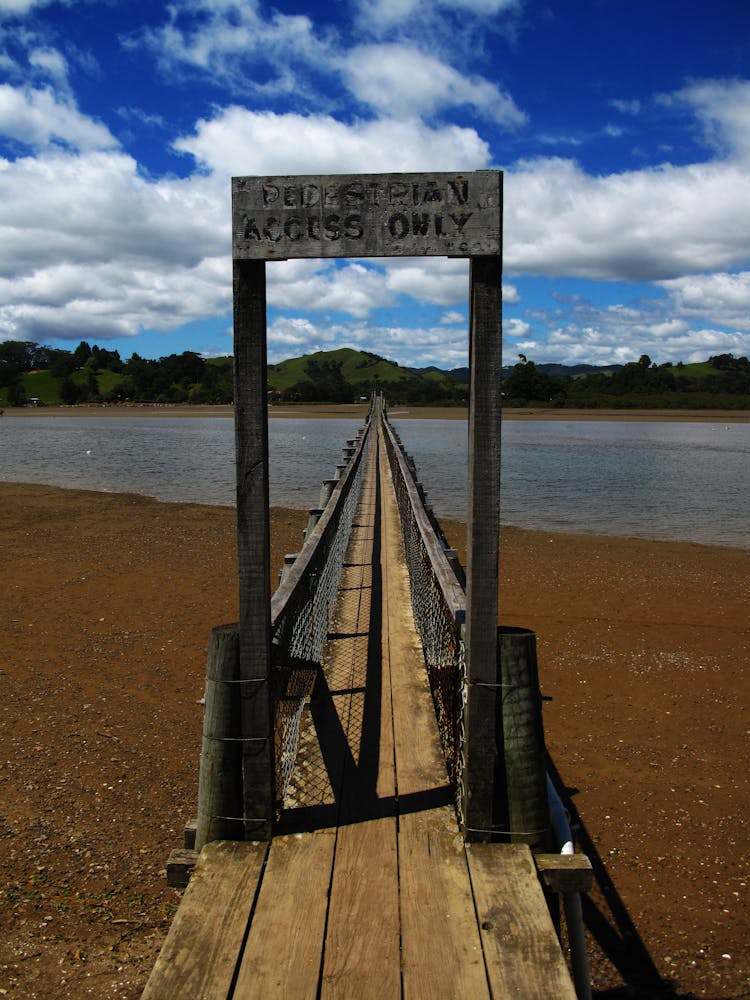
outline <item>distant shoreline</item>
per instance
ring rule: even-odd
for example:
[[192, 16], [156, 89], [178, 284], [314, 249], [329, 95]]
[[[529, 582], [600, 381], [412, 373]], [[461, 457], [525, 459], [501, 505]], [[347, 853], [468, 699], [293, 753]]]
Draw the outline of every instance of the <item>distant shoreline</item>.
[[[713, 423], [750, 422], [750, 410], [714, 410], [614, 409], [514, 408], [502, 410], [503, 420], [560, 421], [656, 421]], [[234, 408], [229, 405], [179, 405], [145, 404], [121, 405], [84, 405], [4, 408], [3, 418], [72, 417], [141, 418], [230, 418], [234, 416]], [[269, 417], [273, 419], [295, 418], [342, 419], [366, 419], [368, 404], [301, 404], [269, 407]], [[465, 407], [394, 406], [388, 411], [396, 419], [467, 419], [468, 411]]]

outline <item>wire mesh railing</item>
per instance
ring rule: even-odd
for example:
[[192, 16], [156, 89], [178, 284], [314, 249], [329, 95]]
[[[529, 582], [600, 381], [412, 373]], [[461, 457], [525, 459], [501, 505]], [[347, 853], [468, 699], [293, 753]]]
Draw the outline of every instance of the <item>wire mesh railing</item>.
[[361, 489], [366, 456], [372, 440], [373, 408], [371, 407], [366, 423], [344, 453], [347, 461], [316, 523], [311, 520], [303, 547], [291, 565], [287, 567], [271, 602], [272, 666], [272, 695], [275, 712], [274, 734], [277, 806], [283, 803], [296, 760], [302, 711], [320, 667], [322, 649], [327, 636], [336, 600], [344, 558]]
[[466, 600], [461, 571], [453, 552], [448, 549], [437, 521], [425, 505], [423, 488], [416, 480], [414, 463], [405, 451], [394, 428], [384, 419], [384, 437], [401, 521], [415, 624], [420, 635], [449, 777], [453, 787], [460, 818], [464, 738], [463, 733], [464, 703], [466, 695], [466, 667], [462, 632], [466, 611]]

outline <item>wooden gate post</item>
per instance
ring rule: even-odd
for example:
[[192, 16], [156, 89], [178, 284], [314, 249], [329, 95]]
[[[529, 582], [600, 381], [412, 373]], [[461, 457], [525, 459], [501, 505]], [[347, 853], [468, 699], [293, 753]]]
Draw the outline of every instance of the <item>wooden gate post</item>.
[[470, 269], [470, 371], [467, 572], [466, 664], [468, 691], [464, 718], [465, 752], [463, 779], [464, 836], [470, 840], [490, 840], [492, 834], [497, 782], [502, 771], [501, 749], [496, 741], [496, 708], [499, 691], [498, 687], [497, 640], [500, 482], [502, 257], [494, 256], [472, 257]]
[[270, 693], [270, 554], [266, 362], [266, 285], [264, 260], [234, 260], [234, 368], [238, 554], [240, 654], [239, 688], [241, 705], [244, 817], [246, 839], [267, 840], [272, 837], [274, 814], [274, 757], [272, 709]]

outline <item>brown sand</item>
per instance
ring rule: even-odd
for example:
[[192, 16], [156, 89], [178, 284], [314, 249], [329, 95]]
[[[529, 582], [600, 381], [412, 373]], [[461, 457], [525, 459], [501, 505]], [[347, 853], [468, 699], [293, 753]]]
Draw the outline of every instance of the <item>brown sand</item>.
[[[180, 897], [165, 884], [164, 863], [195, 810], [206, 646], [211, 627], [237, 618], [233, 510], [223, 508], [165, 504], [139, 497], [0, 483], [0, 529], [3, 545], [0, 778], [0, 991], [21, 998], [138, 997]], [[651, 996], [651, 987], [620, 993], [624, 978], [647, 980], [651, 966], [675, 987], [658, 995], [747, 998], [750, 969], [748, 898], [748, 683], [750, 551], [507, 530], [502, 543], [502, 618], [537, 630], [548, 747], [582, 821], [581, 835], [600, 879], [586, 909], [605, 951], [592, 940], [592, 977], [600, 996]], [[272, 513], [273, 566], [298, 548], [306, 514], [278, 509]], [[463, 530], [447, 524], [448, 533], [461, 549]]]

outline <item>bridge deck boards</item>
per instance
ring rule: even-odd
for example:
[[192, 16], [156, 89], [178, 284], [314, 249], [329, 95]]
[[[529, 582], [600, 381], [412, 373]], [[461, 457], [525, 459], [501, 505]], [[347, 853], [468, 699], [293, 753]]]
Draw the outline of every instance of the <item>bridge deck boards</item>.
[[[463, 845], [452, 804], [420, 646], [411, 618], [409, 586], [390, 474], [382, 449], [370, 459], [344, 569], [335, 619], [324, 657], [324, 670], [305, 716], [293, 788], [287, 800], [286, 833], [273, 839], [263, 868], [261, 846], [238, 845], [251, 851], [239, 889], [206, 890], [204, 875], [191, 881], [144, 995], [150, 1000], [180, 996], [244, 1000], [259, 998], [431, 998], [534, 997], [573, 999], [575, 995], [538, 882], [529, 850], [525, 845]], [[200, 870], [215, 869], [210, 886], [239, 878], [235, 867], [222, 873], [214, 861], [223, 848], [208, 844]], [[195, 970], [222, 965], [223, 976]]]

